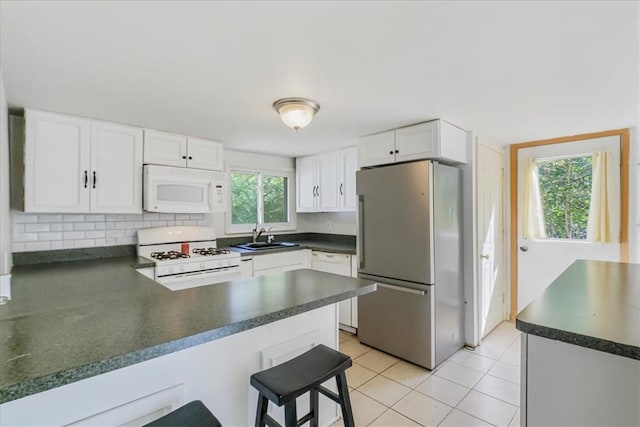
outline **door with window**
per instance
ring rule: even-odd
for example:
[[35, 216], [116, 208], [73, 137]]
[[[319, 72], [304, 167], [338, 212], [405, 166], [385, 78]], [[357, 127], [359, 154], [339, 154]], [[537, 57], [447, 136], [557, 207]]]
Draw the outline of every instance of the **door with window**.
[[517, 241], [512, 235], [512, 255], [517, 251], [517, 287], [512, 286], [512, 318], [534, 299], [540, 295], [553, 280], [577, 259], [621, 261], [621, 135], [611, 135], [586, 139], [545, 143], [520, 148], [512, 145], [512, 161], [514, 160], [513, 149], [517, 148]]

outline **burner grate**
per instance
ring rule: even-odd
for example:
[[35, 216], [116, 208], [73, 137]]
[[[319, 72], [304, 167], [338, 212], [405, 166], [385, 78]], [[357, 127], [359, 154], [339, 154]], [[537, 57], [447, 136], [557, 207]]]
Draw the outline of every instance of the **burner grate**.
[[212, 256], [226, 254], [231, 254], [230, 250], [214, 248], [212, 247], [208, 247], [210, 248], [195, 248], [191, 251], [194, 253], [203, 256]]
[[150, 254], [151, 258], [159, 260], [171, 260], [185, 258], [190, 258], [190, 255], [188, 254], [176, 251], [172, 251], [164, 252], [166, 251], [163, 251], [159, 252], [153, 252]]

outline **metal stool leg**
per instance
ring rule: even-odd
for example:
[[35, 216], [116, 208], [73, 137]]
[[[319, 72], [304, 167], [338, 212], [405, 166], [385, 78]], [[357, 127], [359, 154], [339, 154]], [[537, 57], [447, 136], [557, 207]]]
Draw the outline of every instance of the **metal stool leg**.
[[264, 396], [261, 393], [258, 398], [257, 412], [255, 422], [255, 427], [261, 427], [265, 426], [265, 417], [267, 413], [268, 407], [268, 399]]
[[297, 412], [296, 401], [295, 399], [283, 405], [285, 406], [285, 427], [297, 427]]
[[338, 390], [338, 394], [342, 402], [341, 405], [343, 419], [345, 427], [355, 427], [355, 424], [347, 385], [346, 376], [344, 371], [336, 376], [336, 381]]

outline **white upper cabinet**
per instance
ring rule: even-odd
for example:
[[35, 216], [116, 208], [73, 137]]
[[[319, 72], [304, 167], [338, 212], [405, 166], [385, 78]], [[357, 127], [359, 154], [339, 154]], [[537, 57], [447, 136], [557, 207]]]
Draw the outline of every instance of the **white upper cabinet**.
[[25, 145], [24, 160], [25, 164], [24, 185], [24, 204], [25, 212], [89, 212], [89, 198], [88, 183], [90, 171], [90, 137], [91, 127], [90, 120], [69, 116], [30, 110], [25, 110]]
[[395, 161], [395, 133], [393, 130], [365, 137], [359, 138], [358, 149], [358, 156], [357, 154], [359, 168], [368, 166], [392, 163]]
[[152, 130], [144, 130], [144, 163], [161, 165], [223, 171], [223, 144], [219, 142], [184, 136]]
[[80, 213], [138, 213], [142, 211], [142, 130], [127, 126], [97, 122], [82, 118], [26, 109], [25, 114], [25, 212]]
[[142, 211], [142, 171], [143, 149], [143, 130], [127, 126], [97, 122], [93, 122], [91, 129], [91, 174], [90, 179], [91, 191], [91, 212], [112, 213], [138, 213]]
[[316, 187], [316, 156], [312, 156], [310, 157], [300, 158], [296, 159], [296, 198], [297, 212], [317, 212], [316, 205], [317, 198]]
[[223, 171], [223, 144], [219, 142], [189, 137], [187, 147], [188, 147], [187, 156], [187, 167], [192, 168]]
[[340, 182], [339, 190], [341, 199], [341, 210], [346, 211], [355, 211], [357, 208], [356, 181], [356, 174], [358, 159], [358, 152], [356, 146], [348, 149], [342, 150], [341, 161], [341, 166], [342, 178]]
[[339, 152], [332, 152], [317, 156], [317, 177], [318, 191], [317, 210], [323, 212], [336, 211], [340, 210], [339, 181]]
[[357, 166], [357, 148], [353, 148], [331, 152], [314, 156], [305, 157], [296, 159], [297, 208], [297, 212], [321, 212], [352, 211], [356, 209], [355, 181], [355, 174]]
[[180, 167], [186, 166], [187, 154], [187, 137], [179, 135], [172, 134], [150, 130], [144, 130], [144, 164], [155, 164]]
[[360, 167], [379, 165], [423, 159], [433, 159], [453, 163], [467, 163], [467, 135], [465, 131], [442, 120], [435, 120], [381, 133], [360, 138], [358, 145], [358, 159]]

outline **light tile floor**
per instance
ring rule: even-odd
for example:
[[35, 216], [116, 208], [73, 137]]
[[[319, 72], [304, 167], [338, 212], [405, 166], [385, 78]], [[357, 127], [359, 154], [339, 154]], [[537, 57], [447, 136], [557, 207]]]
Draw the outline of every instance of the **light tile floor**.
[[[340, 331], [340, 351], [351, 356], [355, 364], [346, 371], [356, 426], [386, 426], [390, 427], [411, 426], [519, 426], [520, 374], [520, 348], [519, 333], [512, 322], [503, 322], [490, 333], [474, 351], [464, 349], [459, 351], [432, 372], [361, 344], [356, 336]], [[343, 426], [342, 419], [331, 427]]]

